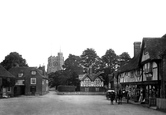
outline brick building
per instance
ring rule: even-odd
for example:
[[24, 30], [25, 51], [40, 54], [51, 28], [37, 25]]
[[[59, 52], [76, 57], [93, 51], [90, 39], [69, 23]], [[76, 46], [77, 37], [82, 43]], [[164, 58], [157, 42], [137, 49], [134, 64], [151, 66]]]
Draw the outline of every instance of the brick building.
[[24, 95], [42, 95], [48, 93], [49, 89], [48, 91], [48, 79], [46, 75], [45, 76], [45, 71], [44, 73], [40, 67], [39, 69], [35, 67], [15, 67], [17, 68], [12, 68], [9, 70], [11, 74], [12, 73], [16, 78], [16, 83], [14, 89], [14, 94], [15, 96]]

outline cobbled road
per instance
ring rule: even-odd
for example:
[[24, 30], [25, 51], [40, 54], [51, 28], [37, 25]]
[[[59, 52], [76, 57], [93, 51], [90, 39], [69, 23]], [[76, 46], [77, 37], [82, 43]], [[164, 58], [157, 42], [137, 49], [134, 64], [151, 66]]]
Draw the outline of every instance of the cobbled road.
[[25, 96], [13, 98], [4, 99], [0, 99], [0, 115], [166, 115], [166, 113], [144, 107], [137, 105], [123, 103], [122, 105], [115, 104], [113, 105], [110, 104], [110, 101], [106, 100], [105, 96], [93, 95], [56, 95], [55, 91], [50, 91], [47, 95], [41, 96]]

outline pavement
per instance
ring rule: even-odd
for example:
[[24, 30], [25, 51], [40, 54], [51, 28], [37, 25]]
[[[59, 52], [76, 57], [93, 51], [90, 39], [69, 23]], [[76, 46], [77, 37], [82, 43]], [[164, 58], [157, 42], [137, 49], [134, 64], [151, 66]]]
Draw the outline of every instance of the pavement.
[[[158, 109], [157, 106], [149, 106], [149, 104], [141, 104], [140, 102], [136, 102], [131, 100], [129, 100], [129, 103], [132, 104], [139, 106], [145, 107], [151, 109], [159, 111], [166, 113], [166, 110]], [[125, 99], [123, 99], [123, 102], [126, 103], [128, 101]]]
[[47, 95], [39, 96], [24, 96], [12, 98], [4, 99], [0, 99], [0, 115], [165, 115], [165, 113], [163, 112], [151, 109], [141, 106], [139, 106], [135, 104], [126, 103], [120, 104], [114, 103], [114, 105], [111, 105], [109, 100], [107, 100], [105, 96], [101, 95], [57, 95], [54, 91], [50, 91]]

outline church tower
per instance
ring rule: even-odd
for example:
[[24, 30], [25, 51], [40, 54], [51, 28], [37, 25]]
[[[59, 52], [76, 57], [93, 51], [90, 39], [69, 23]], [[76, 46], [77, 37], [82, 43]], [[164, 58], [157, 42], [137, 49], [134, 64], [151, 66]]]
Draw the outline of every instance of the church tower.
[[48, 74], [54, 72], [58, 71], [63, 69], [63, 67], [62, 67], [64, 63], [64, 59], [62, 51], [61, 53], [60, 51], [56, 57], [54, 56], [50, 56], [48, 59], [47, 72]]

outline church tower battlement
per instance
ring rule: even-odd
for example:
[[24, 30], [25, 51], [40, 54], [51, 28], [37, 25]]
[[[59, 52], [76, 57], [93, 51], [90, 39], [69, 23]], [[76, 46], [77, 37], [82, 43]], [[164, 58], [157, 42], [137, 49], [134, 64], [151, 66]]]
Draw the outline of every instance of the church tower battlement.
[[63, 69], [63, 67], [62, 67], [64, 63], [64, 59], [62, 51], [61, 53], [60, 51], [56, 57], [54, 56], [50, 56], [48, 59], [47, 72], [49, 74], [53, 72], [55, 72]]

